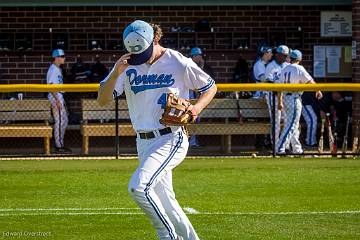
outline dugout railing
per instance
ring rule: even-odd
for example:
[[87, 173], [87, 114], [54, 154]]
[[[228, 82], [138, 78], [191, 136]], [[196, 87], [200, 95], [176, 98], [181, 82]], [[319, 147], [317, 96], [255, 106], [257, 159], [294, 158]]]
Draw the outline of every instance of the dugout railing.
[[[352, 108], [352, 98], [360, 89], [360, 84], [340, 84], [218, 84], [218, 92], [214, 100], [201, 114], [196, 124], [188, 126], [190, 137], [189, 155], [233, 155], [256, 156], [294, 155], [324, 155], [343, 156], [359, 154], [358, 140], [359, 130], [358, 110]], [[132, 129], [125, 97], [121, 97], [106, 106], [97, 105], [96, 97], [99, 84], [69, 84], [57, 85], [35, 84], [9, 84], [0, 86], [0, 156], [80, 156], [115, 156], [136, 154], [135, 133]], [[50, 133], [55, 126], [50, 104], [46, 104], [48, 92], [65, 92], [65, 100], [68, 111], [68, 125], [65, 132], [64, 145], [72, 150], [72, 153], [55, 152], [54, 130]], [[283, 93], [283, 110], [278, 112], [278, 93]], [[320, 101], [314, 98], [314, 91], [322, 90], [324, 97]], [[296, 136], [285, 141], [281, 135], [287, 133]], [[296, 107], [300, 100], [303, 106], [301, 111]], [[282, 141], [286, 146], [281, 148], [285, 151], [279, 151]], [[301, 149], [295, 144], [297, 140], [301, 145]], [[294, 120], [295, 124], [288, 124]], [[301, 92], [305, 92], [301, 97]]]

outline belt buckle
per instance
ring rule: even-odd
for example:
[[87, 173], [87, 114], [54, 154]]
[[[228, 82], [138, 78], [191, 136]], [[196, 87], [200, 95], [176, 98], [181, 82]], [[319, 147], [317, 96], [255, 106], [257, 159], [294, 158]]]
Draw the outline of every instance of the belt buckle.
[[147, 140], [149, 139], [147, 132], [145, 132], [144, 135], [144, 139]]
[[139, 135], [140, 139], [144, 139], [147, 140], [148, 138], [146, 132], [140, 132]]

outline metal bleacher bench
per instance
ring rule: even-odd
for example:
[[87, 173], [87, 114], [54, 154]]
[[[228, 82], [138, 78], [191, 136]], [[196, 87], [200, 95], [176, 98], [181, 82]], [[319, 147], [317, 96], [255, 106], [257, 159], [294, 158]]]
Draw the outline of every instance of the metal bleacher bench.
[[0, 100], [0, 137], [17, 138], [21, 137], [42, 138], [44, 139], [44, 153], [48, 155], [50, 152], [50, 138], [52, 137], [52, 133], [53, 129], [49, 124], [49, 120], [51, 116], [51, 106], [49, 101], [44, 99], [31, 99], [27, 100]]
[[[223, 150], [228, 153], [231, 152], [231, 135], [243, 135], [268, 134], [270, 129], [269, 115], [266, 103], [263, 99], [214, 99], [204, 111], [200, 115], [201, 119], [201, 123], [192, 124], [188, 126], [190, 134], [201, 135], [224, 135]], [[115, 136], [115, 103], [113, 102], [103, 107], [98, 104], [96, 100], [90, 99], [82, 99], [82, 113], [83, 123], [81, 126], [81, 133], [83, 137], [83, 153], [88, 155], [89, 149], [89, 137], [104, 136]], [[135, 133], [130, 122], [127, 105], [125, 100], [119, 100], [119, 117], [120, 121], [118, 130], [119, 136], [135, 136]], [[244, 122], [239, 123], [238, 119], [239, 113], [239, 108]], [[110, 123], [99, 122], [109, 120]]]

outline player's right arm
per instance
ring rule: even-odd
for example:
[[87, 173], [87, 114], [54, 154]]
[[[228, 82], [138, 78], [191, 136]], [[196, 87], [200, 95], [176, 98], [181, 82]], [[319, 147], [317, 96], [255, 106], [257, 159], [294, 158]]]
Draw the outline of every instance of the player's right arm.
[[98, 93], [97, 102], [102, 106], [107, 104], [113, 100], [113, 94], [115, 87], [117, 81], [119, 77], [129, 65], [128, 65], [127, 61], [130, 57], [131, 53], [126, 53], [128, 54], [123, 55], [116, 63], [114, 67], [107, 77], [100, 83], [100, 87]]

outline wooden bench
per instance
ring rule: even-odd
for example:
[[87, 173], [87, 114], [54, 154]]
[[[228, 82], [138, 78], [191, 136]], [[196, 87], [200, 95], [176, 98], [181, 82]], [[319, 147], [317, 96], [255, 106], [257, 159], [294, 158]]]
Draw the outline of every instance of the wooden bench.
[[[115, 118], [115, 101], [105, 106], [100, 106], [95, 99], [82, 99], [81, 103], [82, 109], [82, 118], [83, 122], [80, 128], [83, 139], [82, 150], [83, 154], [88, 154], [89, 150], [89, 137], [114, 136], [116, 135]], [[119, 100], [119, 119], [121, 120], [118, 131], [120, 136], [135, 136], [135, 133], [130, 122], [129, 114], [127, 104], [125, 100]]]
[[[188, 125], [190, 134], [201, 135], [220, 135], [224, 136], [224, 140], [223, 147], [225, 152], [231, 153], [231, 135], [242, 135], [269, 134], [270, 128], [269, 114], [266, 103], [263, 99], [239, 99], [239, 105], [243, 120], [242, 124], [238, 122], [238, 105], [236, 99], [214, 99], [210, 105], [201, 113], [201, 123]], [[82, 149], [84, 154], [88, 154], [89, 148], [89, 137], [104, 136], [115, 136], [115, 103], [113, 102], [106, 106], [102, 107], [93, 99], [82, 99], [82, 113], [83, 123], [81, 126], [81, 133], [83, 137], [83, 145]], [[120, 136], [135, 136], [135, 133], [130, 122], [126, 100], [119, 100], [119, 116], [120, 122], [118, 131]], [[105, 123], [107, 118], [111, 123]], [[103, 119], [104, 123], [99, 122]]]
[[49, 120], [51, 116], [51, 105], [49, 101], [44, 99], [32, 99], [30, 100], [0, 100], [0, 137], [23, 137], [44, 138], [44, 153], [48, 155], [50, 154], [50, 139], [52, 136], [52, 128], [49, 124]]
[[[270, 130], [270, 125], [269, 114], [266, 102], [264, 99], [228, 99], [214, 99], [213, 100], [206, 109], [204, 109], [200, 115], [201, 119], [201, 123], [189, 125], [189, 133], [197, 135], [223, 135], [223, 150], [227, 153], [231, 153], [231, 135], [248, 135], [269, 134]], [[242, 121], [239, 122], [239, 108], [242, 116]]]

